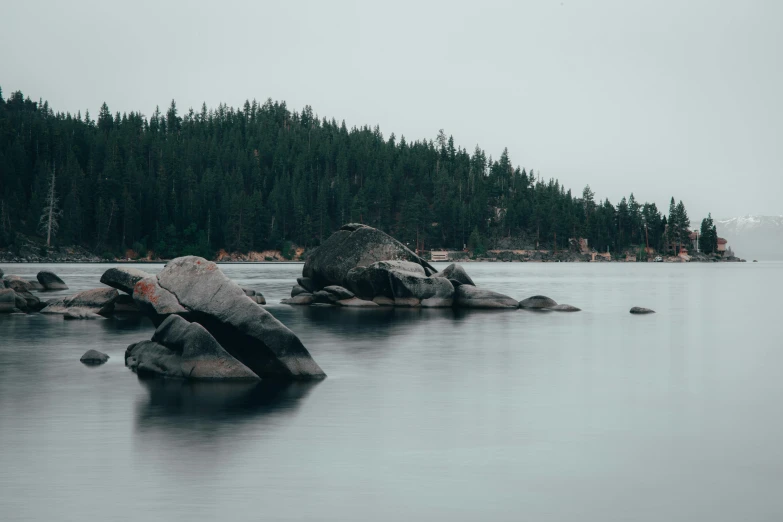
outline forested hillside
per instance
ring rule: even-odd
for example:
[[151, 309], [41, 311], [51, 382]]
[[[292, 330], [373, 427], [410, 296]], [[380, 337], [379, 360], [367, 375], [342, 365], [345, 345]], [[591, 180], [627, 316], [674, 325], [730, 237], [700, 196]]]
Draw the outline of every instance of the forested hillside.
[[[123, 253], [129, 247], [142, 254], [150, 249], [163, 258], [189, 253], [212, 257], [218, 249], [242, 252], [280, 247], [288, 241], [304, 247], [314, 246], [345, 222], [360, 222], [375, 226], [418, 248], [488, 248], [499, 244], [566, 248], [570, 237], [588, 237], [590, 246], [602, 251], [645, 243], [645, 224], [651, 246], [661, 249], [666, 221], [654, 204], [641, 203], [631, 196], [615, 204], [595, 200], [589, 186], [576, 196], [553, 179], [541, 179], [533, 172], [514, 166], [507, 149], [494, 158], [478, 147], [471, 152], [457, 145], [441, 131], [434, 140], [411, 141], [367, 126], [347, 128], [345, 123], [319, 118], [308, 105], [300, 112], [289, 110], [284, 102], [246, 102], [240, 110], [221, 105], [214, 109], [180, 111], [173, 101], [164, 114], [157, 109], [148, 119], [140, 113], [112, 114], [105, 103], [93, 121], [91, 114], [56, 113], [46, 102], [34, 102], [15, 91], [5, 100], [0, 90], [0, 247], [13, 245], [16, 233], [35, 234], [54, 245], [78, 244], [97, 252]], [[682, 235], [688, 224], [683, 204], [671, 208], [672, 236]]]

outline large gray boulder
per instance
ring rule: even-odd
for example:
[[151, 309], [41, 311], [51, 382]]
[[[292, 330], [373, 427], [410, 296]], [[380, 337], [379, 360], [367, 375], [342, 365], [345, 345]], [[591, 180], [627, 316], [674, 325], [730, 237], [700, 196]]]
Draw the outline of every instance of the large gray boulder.
[[99, 281], [106, 285], [117, 289], [127, 294], [132, 295], [136, 284], [143, 279], [151, 277], [148, 273], [138, 269], [127, 267], [116, 267], [106, 270]]
[[155, 374], [167, 377], [200, 380], [225, 379], [242, 379], [259, 380], [258, 376], [224, 349], [204, 327], [197, 323], [192, 323], [177, 315], [170, 315], [156, 330], [151, 341], [144, 341], [130, 345], [126, 351], [125, 358], [126, 366], [140, 375]]
[[468, 274], [460, 264], [452, 263], [440, 272], [434, 274], [430, 277], [441, 277], [456, 281], [460, 284], [475, 286], [475, 284]]
[[548, 297], [540, 295], [536, 295], [523, 300], [519, 302], [519, 307], [527, 309], [548, 309], [553, 307], [557, 305], [556, 301]]
[[454, 306], [462, 308], [472, 308], [487, 309], [504, 308], [513, 309], [518, 308], [518, 302], [514, 299], [506, 295], [469, 285], [461, 285], [455, 291], [455, 297]]
[[188, 315], [188, 310], [180, 304], [175, 295], [160, 286], [156, 276], [150, 276], [137, 282], [133, 290], [133, 299], [140, 310], [148, 316], [149, 316], [155, 326], [159, 326], [169, 315], [175, 314], [184, 316]]
[[215, 263], [192, 255], [171, 260], [156, 277], [139, 281], [134, 289], [134, 297], [143, 309], [155, 317], [160, 317], [158, 306], [162, 297], [174, 299], [167, 315], [186, 313], [187, 319], [203, 325], [224, 349], [260, 377], [271, 377], [291, 379], [312, 379], [325, 377], [324, 373], [312, 358], [297, 336], [264, 309], [248, 297], [238, 285], [225, 276]]
[[454, 288], [448, 279], [444, 278], [427, 277], [424, 268], [420, 265], [410, 261], [381, 261], [374, 263], [367, 267], [357, 267], [349, 271], [346, 278], [349, 287], [360, 299], [369, 300], [381, 296], [396, 300], [395, 304], [404, 302], [407, 307], [410, 299], [417, 299], [423, 306], [440, 307], [449, 307], [453, 305]]
[[43, 270], [38, 272], [37, 277], [37, 281], [42, 285], [43, 289], [48, 290], [64, 290], [68, 289], [68, 287], [61, 278], [51, 271], [47, 270]]
[[114, 304], [119, 295], [116, 289], [110, 288], [99, 288], [80, 292], [73, 296], [51, 300], [46, 303], [46, 307], [41, 310], [41, 313], [64, 314], [71, 308], [80, 309], [78, 313], [85, 313], [89, 312], [104, 316], [108, 316], [112, 314], [114, 310]]
[[342, 227], [319, 246], [307, 259], [303, 269], [303, 277], [311, 279], [314, 285], [312, 289], [298, 280], [300, 286], [312, 291], [331, 285], [347, 286], [346, 277], [349, 271], [356, 267], [367, 267], [379, 261], [402, 260], [411, 262], [436, 272], [430, 265], [394, 238], [377, 229], [361, 224], [347, 224]]

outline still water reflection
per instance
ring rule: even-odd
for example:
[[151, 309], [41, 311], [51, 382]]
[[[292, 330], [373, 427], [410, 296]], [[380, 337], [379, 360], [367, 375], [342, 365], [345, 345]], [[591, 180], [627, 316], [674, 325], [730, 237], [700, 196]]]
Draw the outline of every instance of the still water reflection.
[[[99, 321], [67, 321], [51, 316], [0, 316], [0, 520], [442, 520], [587, 520], [692, 521], [779, 520], [783, 515], [783, 418], [778, 414], [783, 391], [779, 296], [783, 294], [783, 264], [740, 265], [581, 264], [471, 264], [466, 267], [477, 284], [521, 298], [540, 293], [584, 309], [578, 314], [536, 313], [522, 311], [372, 310], [285, 307], [276, 303], [287, 294], [302, 265], [221, 265], [241, 285], [262, 290], [270, 304], [267, 308], [299, 336], [329, 377], [315, 384], [233, 384], [140, 380], [123, 366], [126, 345], [150, 337], [154, 328], [145, 318], [120, 317]], [[74, 291], [96, 287], [105, 265], [53, 265]], [[112, 359], [98, 368], [82, 366], [77, 359], [90, 347], [105, 351]], [[1, 265], [5, 272], [33, 277], [42, 265]], [[627, 311], [632, 305], [654, 307], [656, 315], [633, 317]], [[160, 265], [141, 267], [156, 273]]]

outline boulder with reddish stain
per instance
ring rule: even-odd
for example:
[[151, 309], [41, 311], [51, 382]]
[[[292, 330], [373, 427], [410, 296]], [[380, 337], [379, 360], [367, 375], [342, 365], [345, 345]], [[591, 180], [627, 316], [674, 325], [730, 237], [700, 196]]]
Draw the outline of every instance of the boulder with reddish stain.
[[313, 379], [326, 377], [324, 373], [312, 358], [297, 336], [252, 299], [235, 283], [225, 276], [215, 263], [196, 256], [187, 256], [171, 260], [158, 275], [138, 281], [134, 289], [134, 298], [142, 310], [150, 315], [158, 326], [165, 318], [173, 314], [184, 316], [187, 320], [201, 324], [226, 351], [260, 377], [270, 377], [290, 379]]
[[133, 291], [133, 299], [140, 310], [150, 317], [150, 318], [156, 326], [160, 325], [167, 317], [173, 314], [186, 315], [188, 310], [180, 304], [174, 295], [170, 292], [162, 288], [158, 283], [157, 277], [150, 276], [138, 281], [135, 285]]

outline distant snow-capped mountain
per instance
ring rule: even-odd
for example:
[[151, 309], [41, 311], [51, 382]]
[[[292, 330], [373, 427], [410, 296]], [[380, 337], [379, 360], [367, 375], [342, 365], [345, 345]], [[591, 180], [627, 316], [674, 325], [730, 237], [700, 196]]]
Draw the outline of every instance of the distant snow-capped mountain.
[[736, 255], [745, 259], [774, 260], [783, 260], [783, 216], [760, 216], [748, 215], [746, 216], [714, 221], [719, 236], [725, 238]]

